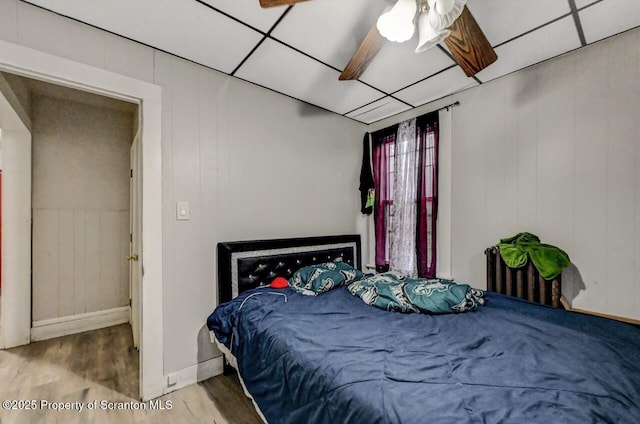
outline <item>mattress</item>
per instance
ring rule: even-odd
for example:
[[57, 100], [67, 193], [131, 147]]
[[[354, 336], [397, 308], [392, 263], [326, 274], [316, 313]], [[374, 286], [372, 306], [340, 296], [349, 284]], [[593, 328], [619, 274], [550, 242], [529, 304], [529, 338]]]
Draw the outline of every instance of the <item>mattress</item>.
[[289, 289], [277, 290], [263, 288], [251, 290], [216, 308], [208, 319], [208, 327], [237, 360], [237, 368], [244, 385], [269, 423], [522, 423], [582, 423], [591, 422], [640, 423], [640, 329], [628, 324], [542, 306], [498, 294], [488, 293], [486, 305], [474, 312], [440, 315], [408, 314], [380, 310], [366, 304], [349, 293], [345, 286], [318, 296], [303, 296]]

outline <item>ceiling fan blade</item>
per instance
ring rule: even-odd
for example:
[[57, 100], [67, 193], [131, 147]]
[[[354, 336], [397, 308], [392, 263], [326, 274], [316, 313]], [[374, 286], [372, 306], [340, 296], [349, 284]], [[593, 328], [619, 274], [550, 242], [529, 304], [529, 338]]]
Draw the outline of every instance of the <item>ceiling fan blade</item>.
[[497, 54], [478, 25], [473, 16], [466, 6], [465, 6], [461, 15], [450, 27], [451, 33], [444, 41], [456, 62], [463, 70], [468, 77], [471, 77], [497, 60]]
[[306, 1], [308, 0], [259, 0], [259, 2], [262, 8], [267, 8], [277, 6], [288, 5], [292, 5], [297, 3], [299, 2]]
[[375, 24], [373, 26], [361, 44], [348, 63], [339, 77], [339, 80], [355, 80], [359, 78], [369, 65], [384, 43], [384, 38], [379, 33]]

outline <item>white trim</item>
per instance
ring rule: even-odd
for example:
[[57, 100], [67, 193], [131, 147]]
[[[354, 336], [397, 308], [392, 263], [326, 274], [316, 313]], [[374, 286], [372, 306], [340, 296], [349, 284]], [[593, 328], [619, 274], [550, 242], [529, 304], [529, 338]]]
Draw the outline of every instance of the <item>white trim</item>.
[[[3, 127], [2, 136], [3, 171], [2, 190], [2, 267], [1, 328], [2, 334], [0, 338], [2, 348], [10, 348], [30, 343], [31, 313], [31, 148], [31, 134], [27, 131], [9, 130]], [[3, 108], [7, 107], [13, 111], [6, 103]]]
[[185, 368], [166, 376], [165, 380], [168, 382], [169, 377], [176, 379], [177, 383], [171, 386], [167, 384], [165, 389], [165, 393], [169, 393], [174, 391], [210, 378], [222, 374], [223, 370], [223, 359], [222, 355], [217, 357]]
[[[163, 369], [163, 313], [162, 248], [162, 182], [161, 151], [161, 86], [132, 78], [5, 41], [0, 41], [0, 70], [13, 73], [140, 104], [142, 118], [140, 125], [142, 136], [142, 182], [143, 186], [142, 203], [142, 248], [140, 256], [143, 260], [143, 270], [141, 303], [142, 307], [140, 363], [140, 395], [143, 400], [151, 399], [162, 395], [166, 386]], [[13, 290], [30, 294], [30, 285], [21, 285]], [[25, 307], [22, 320], [30, 320], [30, 309]], [[3, 285], [17, 285], [17, 282], [3, 281]], [[3, 327], [14, 323], [4, 322]]]
[[141, 394], [142, 400], [148, 400], [162, 395], [166, 386], [164, 375], [163, 285], [162, 258], [162, 169], [161, 138], [161, 103], [151, 100], [143, 100], [141, 125], [142, 129], [142, 200], [141, 251], [140, 256], [142, 263], [141, 300], [140, 344]]
[[125, 306], [106, 310], [37, 321], [34, 321], [31, 331], [31, 341], [38, 341], [99, 329], [129, 322], [130, 306]]
[[161, 90], [159, 86], [102, 69], [5, 41], [0, 40], [1, 64], [4, 71], [94, 93], [121, 100], [137, 102], [142, 99], [157, 102], [161, 102]]
[[451, 236], [452, 192], [452, 119], [454, 107], [449, 110], [441, 110], [439, 113], [439, 134], [438, 157], [438, 204], [436, 230], [436, 277], [446, 279], [452, 279], [452, 240]]

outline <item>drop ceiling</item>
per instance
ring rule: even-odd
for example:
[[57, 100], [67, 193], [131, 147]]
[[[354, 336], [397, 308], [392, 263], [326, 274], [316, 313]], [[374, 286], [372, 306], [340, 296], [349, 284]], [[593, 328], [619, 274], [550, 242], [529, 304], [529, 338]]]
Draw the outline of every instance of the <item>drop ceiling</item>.
[[497, 62], [468, 79], [443, 47], [439, 46], [420, 54], [414, 54], [417, 36], [402, 44], [387, 42], [358, 81], [339, 81], [338, 76], [387, 4], [387, 0], [318, 0], [302, 2], [296, 5], [262, 9], [257, 0], [30, 0], [26, 2], [94, 26], [361, 122], [371, 123], [579, 48], [617, 34], [640, 26], [640, 0], [469, 0], [467, 5], [498, 55]]

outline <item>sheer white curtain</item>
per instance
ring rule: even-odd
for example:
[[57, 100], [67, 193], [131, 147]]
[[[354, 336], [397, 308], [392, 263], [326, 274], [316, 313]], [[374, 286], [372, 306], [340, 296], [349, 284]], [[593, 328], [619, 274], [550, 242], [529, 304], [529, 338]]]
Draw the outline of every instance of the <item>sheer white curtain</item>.
[[402, 122], [399, 126], [395, 146], [393, 191], [393, 210], [391, 226], [389, 266], [391, 270], [398, 271], [408, 277], [415, 278], [419, 275], [417, 270], [416, 247], [417, 179], [417, 170], [419, 161], [416, 131], [416, 118]]

